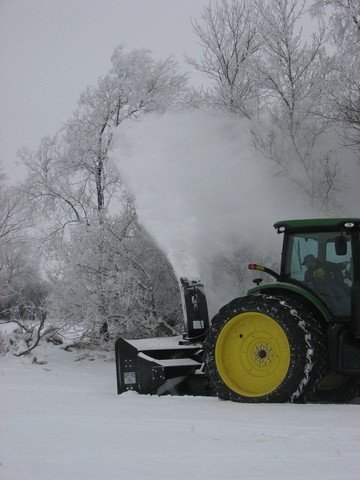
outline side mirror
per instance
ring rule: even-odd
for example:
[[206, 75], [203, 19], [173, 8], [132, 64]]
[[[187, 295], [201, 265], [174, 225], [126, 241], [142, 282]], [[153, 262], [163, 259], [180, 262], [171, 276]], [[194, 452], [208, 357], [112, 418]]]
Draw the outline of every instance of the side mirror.
[[338, 256], [343, 256], [347, 254], [347, 241], [346, 237], [342, 236], [340, 236], [335, 238], [335, 251]]

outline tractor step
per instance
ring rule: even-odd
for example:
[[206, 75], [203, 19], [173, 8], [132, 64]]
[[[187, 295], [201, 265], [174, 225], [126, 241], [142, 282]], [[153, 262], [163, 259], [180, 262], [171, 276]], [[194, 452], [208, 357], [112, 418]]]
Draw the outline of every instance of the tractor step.
[[136, 340], [126, 340], [119, 338], [115, 344], [117, 375], [117, 385], [119, 394], [132, 389], [142, 394], [159, 394], [171, 393], [182, 394], [194, 392], [198, 393], [199, 388], [207, 383], [202, 368], [202, 344], [181, 344], [182, 337], [175, 337], [155, 338]]

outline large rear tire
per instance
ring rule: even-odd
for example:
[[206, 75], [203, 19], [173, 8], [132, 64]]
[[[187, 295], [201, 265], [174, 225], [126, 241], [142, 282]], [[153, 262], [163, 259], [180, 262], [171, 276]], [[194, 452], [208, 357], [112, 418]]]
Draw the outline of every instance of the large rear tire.
[[356, 398], [360, 397], [360, 380], [357, 378], [348, 377], [337, 374], [333, 372], [330, 372], [325, 375], [323, 379], [319, 384], [311, 400], [316, 402], [329, 403], [346, 403], [350, 402]]
[[221, 309], [214, 318], [204, 345], [205, 359], [208, 374], [214, 390], [219, 398], [242, 402], [303, 402], [311, 396], [325, 372], [326, 366], [326, 357], [325, 336], [318, 322], [305, 307], [291, 299], [260, 294], [237, 299]]

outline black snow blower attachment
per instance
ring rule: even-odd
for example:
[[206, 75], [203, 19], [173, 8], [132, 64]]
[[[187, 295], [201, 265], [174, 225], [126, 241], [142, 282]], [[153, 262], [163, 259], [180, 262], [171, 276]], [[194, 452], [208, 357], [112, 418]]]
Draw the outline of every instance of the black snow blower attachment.
[[119, 394], [132, 389], [142, 394], [191, 394], [204, 395], [208, 394], [208, 380], [203, 371], [202, 351], [202, 344], [209, 326], [208, 310], [203, 285], [198, 281], [181, 278], [181, 291], [184, 315], [185, 331], [182, 337], [172, 337], [131, 340], [117, 339], [115, 347], [116, 354], [117, 386]]

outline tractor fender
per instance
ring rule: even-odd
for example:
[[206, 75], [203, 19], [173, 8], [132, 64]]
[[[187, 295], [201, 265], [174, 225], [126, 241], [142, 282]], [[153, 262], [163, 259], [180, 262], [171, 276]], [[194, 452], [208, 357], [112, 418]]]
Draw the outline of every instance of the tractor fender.
[[301, 287], [300, 286], [285, 282], [275, 282], [277, 283], [272, 283], [260, 285], [249, 290], [248, 293], [250, 295], [260, 293], [268, 294], [273, 295], [284, 295], [288, 296], [290, 295], [294, 296], [304, 304], [310, 306], [314, 310], [321, 315], [321, 316], [326, 322], [330, 322], [333, 317], [331, 313], [324, 303], [315, 295], [306, 289]]

